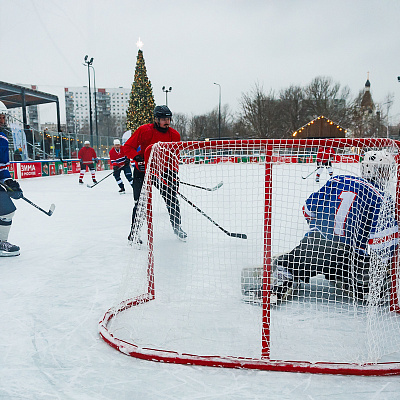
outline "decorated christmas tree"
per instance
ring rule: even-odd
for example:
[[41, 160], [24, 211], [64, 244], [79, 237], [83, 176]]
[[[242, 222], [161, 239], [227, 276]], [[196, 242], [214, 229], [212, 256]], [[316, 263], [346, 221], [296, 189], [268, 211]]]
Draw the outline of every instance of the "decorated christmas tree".
[[127, 130], [132, 130], [132, 132], [140, 126], [144, 124], [153, 122], [153, 112], [155, 105], [151, 82], [148, 78], [142, 50], [140, 48], [139, 43], [142, 45], [139, 38], [138, 47], [139, 47], [136, 64], [134, 80], [131, 91], [129, 104], [127, 112]]

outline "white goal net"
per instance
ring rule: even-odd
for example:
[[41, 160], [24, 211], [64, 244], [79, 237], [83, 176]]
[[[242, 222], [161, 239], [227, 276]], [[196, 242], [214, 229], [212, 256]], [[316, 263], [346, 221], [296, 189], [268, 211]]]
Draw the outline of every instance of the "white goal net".
[[180, 363], [309, 372], [363, 374], [400, 374], [400, 335], [399, 272], [397, 256], [398, 142], [388, 139], [295, 139], [162, 143], [155, 144], [146, 166], [146, 174], [136, 214], [131, 253], [115, 303], [100, 321], [100, 334], [110, 345], [127, 354], [146, 359]]

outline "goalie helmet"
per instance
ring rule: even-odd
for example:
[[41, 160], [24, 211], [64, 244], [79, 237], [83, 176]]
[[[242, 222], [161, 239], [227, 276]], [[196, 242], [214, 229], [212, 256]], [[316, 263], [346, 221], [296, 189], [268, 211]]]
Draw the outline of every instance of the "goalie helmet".
[[363, 161], [361, 163], [361, 176], [366, 179], [373, 181], [380, 186], [385, 186], [389, 180], [393, 175], [395, 168], [396, 163], [392, 155], [388, 152], [384, 150], [378, 150], [376, 151], [369, 151], [365, 153]]

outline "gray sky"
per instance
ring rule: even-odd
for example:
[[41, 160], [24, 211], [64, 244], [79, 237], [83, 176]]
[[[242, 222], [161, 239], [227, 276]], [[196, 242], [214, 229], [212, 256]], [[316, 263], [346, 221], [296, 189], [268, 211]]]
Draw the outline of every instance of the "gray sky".
[[[172, 86], [172, 92], [168, 94], [168, 104], [173, 112], [192, 114], [206, 113], [218, 106], [218, 82], [222, 89], [222, 104], [229, 104], [232, 111], [238, 111], [241, 94], [250, 91], [257, 82], [267, 91], [284, 89], [292, 84], [304, 86], [317, 76], [327, 76], [344, 86], [349, 86], [354, 97], [363, 88], [369, 71], [372, 97], [375, 103], [384, 103], [388, 93], [394, 94], [394, 103], [390, 109], [391, 123], [400, 122], [400, 83], [396, 81], [400, 72], [400, 0], [276, 0], [197, 0], [140, 0], [1, 0], [0, 46], [2, 57], [0, 80], [11, 83], [37, 84], [40, 90], [58, 95], [63, 108], [63, 87], [88, 85], [87, 70], [82, 64], [85, 55], [93, 56], [97, 87], [132, 87], [137, 53], [136, 41], [141, 37], [147, 70], [157, 104], [165, 104], [165, 94], [161, 91], [162, 86]], [[42, 122], [55, 120], [55, 106], [41, 106]]]

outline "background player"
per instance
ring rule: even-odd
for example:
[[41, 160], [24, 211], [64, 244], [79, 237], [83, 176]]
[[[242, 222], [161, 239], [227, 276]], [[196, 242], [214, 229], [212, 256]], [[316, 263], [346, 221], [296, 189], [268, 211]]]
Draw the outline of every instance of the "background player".
[[321, 169], [327, 168], [330, 177], [331, 175], [332, 177], [333, 173], [332, 162], [335, 152], [333, 148], [329, 146], [320, 146], [317, 153], [316, 160], [317, 163], [316, 178], [315, 177], [316, 182], [319, 182]]
[[80, 167], [81, 167], [79, 179], [79, 183], [83, 185], [83, 178], [87, 168], [89, 168], [92, 177], [93, 183], [97, 183], [95, 176], [95, 164], [98, 160], [95, 150], [91, 147], [89, 141], [84, 141], [84, 147], [81, 148], [78, 153], [78, 157], [80, 160]]
[[132, 187], [133, 185], [133, 180], [132, 173], [130, 165], [130, 159], [125, 155], [123, 147], [121, 147], [121, 143], [119, 139], [115, 139], [113, 148], [110, 150], [109, 154], [111, 166], [113, 167], [113, 175], [117, 183], [120, 188], [119, 193], [125, 193], [125, 188], [123, 182], [121, 178], [121, 171], [123, 171], [127, 180]]

